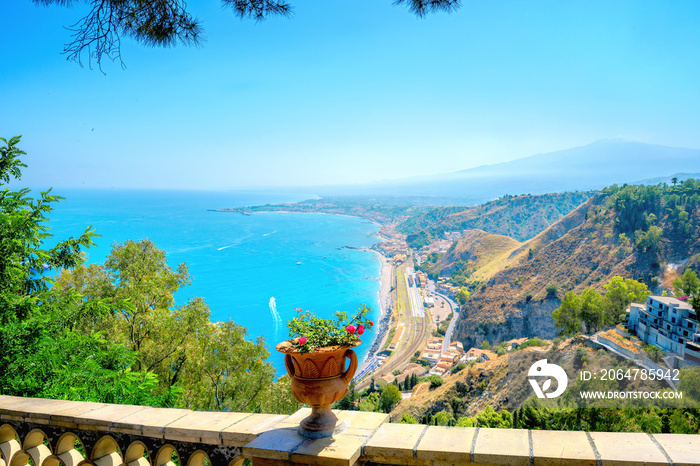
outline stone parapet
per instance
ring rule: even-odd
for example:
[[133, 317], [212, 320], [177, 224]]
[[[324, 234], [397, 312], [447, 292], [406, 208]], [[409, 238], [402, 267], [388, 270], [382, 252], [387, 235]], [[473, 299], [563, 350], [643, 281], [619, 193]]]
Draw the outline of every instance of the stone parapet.
[[683, 466], [700, 465], [700, 435], [579, 432], [447, 427], [388, 423], [388, 414], [337, 410], [337, 415], [348, 427], [332, 438], [307, 439], [296, 434], [297, 425], [311, 410], [305, 408], [290, 416], [260, 414], [213, 412], [0, 396], [0, 466], [81, 466], [86, 463], [101, 466], [236, 466], [249, 457], [256, 466], [310, 465], [351, 466], [365, 463], [428, 466], [455, 464], [529, 466]]

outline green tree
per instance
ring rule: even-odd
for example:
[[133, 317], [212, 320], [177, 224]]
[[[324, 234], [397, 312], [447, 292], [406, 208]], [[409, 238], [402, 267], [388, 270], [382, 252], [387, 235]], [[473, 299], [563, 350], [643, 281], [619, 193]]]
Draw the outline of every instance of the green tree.
[[580, 317], [587, 330], [587, 333], [591, 334], [603, 329], [603, 324], [604, 312], [603, 297], [594, 289], [588, 288], [583, 290], [580, 297]]
[[454, 417], [449, 413], [445, 411], [439, 411], [432, 416], [432, 424], [439, 426], [446, 426], [453, 425], [455, 422]]
[[185, 263], [179, 265], [176, 270], [171, 269], [167, 263], [164, 251], [159, 249], [149, 240], [134, 241], [128, 240], [124, 243], [115, 245], [103, 265], [80, 266], [63, 272], [56, 280], [57, 288], [65, 292], [77, 290], [88, 299], [97, 299], [110, 304], [116, 316], [114, 323], [116, 332], [125, 338], [119, 343], [126, 343], [137, 355], [136, 368], [159, 372], [167, 386], [175, 383], [185, 361], [188, 342], [193, 339], [197, 331], [209, 321], [209, 309], [201, 298], [192, 299], [185, 306], [173, 308], [175, 291], [191, 282]]
[[554, 319], [556, 328], [560, 330], [560, 335], [565, 336], [573, 335], [580, 332], [582, 320], [581, 317], [581, 299], [574, 291], [567, 292], [562, 300], [560, 307], [555, 310], [552, 315]]
[[439, 387], [443, 385], [444, 384], [444, 380], [439, 376], [435, 374], [431, 375], [430, 375], [429, 379], [430, 383], [430, 389], [434, 389]]
[[605, 312], [603, 323], [605, 326], [614, 325], [622, 321], [627, 307], [633, 302], [645, 302], [649, 291], [646, 285], [631, 279], [614, 276], [604, 287], [606, 291], [604, 302]]
[[388, 413], [392, 410], [397, 403], [401, 401], [401, 392], [398, 387], [392, 384], [387, 384], [382, 390], [381, 394], [379, 398], [378, 408], [383, 412]]
[[679, 378], [680, 378], [679, 388], [683, 393], [685, 397], [689, 397], [699, 403], [700, 403], [700, 368], [694, 367], [685, 367], [680, 370]]
[[700, 280], [695, 272], [691, 269], [687, 269], [681, 277], [676, 278], [673, 282], [674, 292], [679, 296], [696, 296], [700, 295]]
[[230, 321], [214, 323], [209, 321], [210, 310], [202, 298], [192, 298], [183, 306], [174, 306], [174, 292], [191, 281], [185, 264], [180, 264], [175, 271], [167, 264], [165, 253], [147, 239], [114, 245], [111, 253], [103, 264], [63, 271], [56, 281], [54, 292], [63, 296], [78, 296], [83, 303], [100, 302], [110, 307], [109, 318], [102, 321], [104, 330], [112, 342], [130, 348], [134, 363], [132, 369], [137, 372], [153, 373], [157, 376], [159, 393], [178, 392], [177, 404], [193, 409], [259, 412], [264, 409], [276, 412], [287, 412], [299, 404], [292, 398], [289, 387], [274, 383], [275, 370], [266, 359], [269, 355], [261, 338], [254, 342], [246, 340], [246, 329]]
[[409, 414], [404, 413], [399, 421], [399, 423], [408, 424], [418, 424], [418, 422], [415, 417]]
[[661, 361], [665, 354], [663, 350], [655, 345], [649, 344], [643, 348], [644, 352], [652, 361], [657, 362]]
[[457, 300], [460, 304], [465, 304], [471, 295], [471, 294], [467, 288], [463, 286], [457, 294], [456, 296]]
[[249, 412], [260, 412], [265, 404], [265, 395], [274, 380], [275, 370], [267, 360], [268, 354], [261, 336], [254, 343], [245, 339], [246, 329], [230, 320], [222, 323], [207, 323], [205, 329], [200, 329], [191, 356], [190, 364], [184, 367], [182, 376], [185, 392], [183, 396], [183, 405], [192, 409]]
[[358, 407], [359, 411], [370, 412], [374, 412], [378, 411], [379, 400], [379, 396], [378, 392], [374, 391], [359, 400]]
[[466, 416], [458, 419], [456, 426], [461, 427], [474, 427], [476, 423], [476, 419], [474, 418], [466, 417]]
[[[45, 249], [42, 244], [52, 237], [45, 223], [54, 203], [61, 198], [42, 191], [38, 200], [30, 198], [27, 188], [16, 191], [4, 187], [0, 195], [0, 371], [0, 393], [23, 396], [51, 397], [77, 400], [143, 404], [158, 406], [171, 405], [177, 393], [173, 390], [158, 390], [155, 374], [133, 369], [135, 354], [120, 344], [109, 341], [104, 337], [104, 330], [112, 326], [104, 323], [112, 317], [110, 306], [98, 300], [85, 300], [79, 289], [61, 293], [58, 287], [49, 288], [50, 280], [43, 274], [46, 270], [69, 269], [83, 264], [82, 249], [92, 245], [93, 231], [89, 228], [79, 237], [58, 242], [53, 248]], [[21, 179], [21, 168], [26, 167], [19, 157], [26, 154], [17, 147], [20, 137], [0, 139], [4, 144], [0, 149], [0, 181], [4, 186], [13, 178]]]
[[29, 189], [11, 190], [6, 185], [13, 179], [21, 180], [21, 169], [27, 166], [19, 158], [26, 153], [17, 147], [21, 137], [17, 136], [9, 139], [0, 138], [3, 144], [0, 148], [0, 186], [4, 186], [0, 196], [0, 324], [21, 320], [29, 316], [36, 309], [48, 288], [48, 278], [43, 274], [47, 270], [55, 270], [61, 268], [70, 268], [82, 263], [81, 249], [93, 246], [94, 231], [89, 226], [81, 236], [60, 241], [53, 247], [48, 249], [44, 248], [44, 242], [52, 238], [48, 228], [45, 224], [48, 215], [53, 209], [52, 205], [62, 198], [50, 194], [50, 190], [41, 193], [38, 199], [29, 198]]
[[503, 428], [513, 428], [513, 419], [511, 413], [504, 409], [500, 414], [495, 412], [495, 410], [488, 404], [483, 411], [477, 415], [476, 419], [478, 427]]

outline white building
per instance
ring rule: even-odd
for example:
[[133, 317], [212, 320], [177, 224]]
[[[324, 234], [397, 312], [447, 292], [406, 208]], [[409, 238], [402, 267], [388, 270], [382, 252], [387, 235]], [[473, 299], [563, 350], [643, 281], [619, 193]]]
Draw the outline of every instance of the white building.
[[[637, 335], [646, 343], [655, 345], [674, 354], [677, 358], [691, 364], [700, 365], [700, 331], [697, 314], [690, 304], [675, 298], [658, 296], [648, 296], [646, 305], [643, 309], [631, 307], [628, 323], [628, 327], [636, 330]], [[636, 328], [631, 325], [636, 319]]]

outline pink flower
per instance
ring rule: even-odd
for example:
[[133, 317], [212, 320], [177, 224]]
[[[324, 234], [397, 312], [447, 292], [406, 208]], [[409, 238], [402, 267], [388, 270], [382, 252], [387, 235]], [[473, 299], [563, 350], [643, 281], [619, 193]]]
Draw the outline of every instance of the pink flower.
[[368, 324], [370, 328], [374, 325], [373, 321], [369, 321]]
[[307, 338], [303, 336], [298, 339], [299, 345], [303, 345], [302, 346], [307, 342]]
[[363, 334], [365, 330], [364, 326], [360, 325], [359, 325], [357, 329], [358, 336]]
[[357, 328], [353, 325], [351, 324], [346, 327], [346, 329], [352, 336], [355, 333], [356, 329]]

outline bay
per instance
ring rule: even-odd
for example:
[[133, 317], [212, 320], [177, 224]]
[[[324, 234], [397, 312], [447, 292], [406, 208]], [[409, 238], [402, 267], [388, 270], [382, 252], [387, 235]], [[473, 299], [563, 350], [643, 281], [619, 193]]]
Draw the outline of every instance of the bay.
[[[185, 261], [193, 278], [192, 284], [176, 292], [176, 306], [195, 296], [203, 297], [209, 306], [213, 321], [233, 320], [247, 328], [249, 338], [263, 337], [271, 354], [269, 358], [280, 376], [285, 372], [282, 355], [273, 350], [276, 343], [287, 338], [286, 321], [295, 315], [294, 307], [308, 309], [324, 317], [331, 317], [335, 310], [354, 312], [364, 303], [372, 308], [372, 319], [379, 320], [379, 260], [373, 252], [351, 249], [368, 247], [377, 241], [378, 226], [363, 219], [341, 216], [287, 213], [258, 213], [249, 216], [230, 212], [216, 212], [211, 209], [296, 201], [313, 197], [312, 195], [271, 192], [202, 192], [180, 191], [82, 190], [61, 190], [58, 194], [64, 197], [49, 216], [48, 225], [56, 240], [79, 235], [91, 224], [100, 236], [96, 240], [97, 246], [88, 250], [88, 263], [102, 263], [109, 254], [112, 244], [148, 238], [165, 251], [168, 263], [172, 268]], [[358, 350], [361, 360], [365, 357], [374, 335], [370, 333]]]

